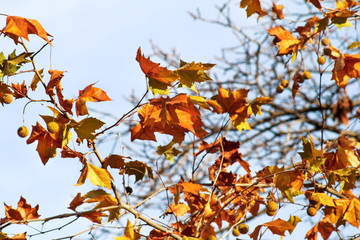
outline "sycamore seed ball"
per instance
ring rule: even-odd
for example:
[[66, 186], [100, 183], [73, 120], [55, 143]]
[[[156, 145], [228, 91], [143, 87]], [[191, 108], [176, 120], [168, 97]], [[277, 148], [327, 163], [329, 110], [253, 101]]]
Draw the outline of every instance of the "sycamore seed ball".
[[18, 135], [22, 138], [24, 138], [28, 136], [29, 132], [28, 128], [24, 126], [20, 126], [22, 127], [19, 127], [17, 131]]
[[328, 46], [330, 44], [330, 40], [326, 38], [324, 38], [321, 40], [321, 44], [324, 46]]
[[238, 228], [234, 228], [232, 231], [232, 234], [235, 236], [239, 236], [240, 234], [240, 232]]
[[285, 88], [281, 85], [279, 85], [278, 87], [277, 85], [276, 92], [278, 93], [282, 93], [284, 89]]
[[238, 228], [240, 233], [243, 234], [244, 234], [248, 233], [249, 229], [248, 225], [243, 223], [244, 224], [240, 224]]
[[318, 63], [321, 65], [325, 64], [326, 60], [325, 57], [321, 56], [318, 58]]
[[215, 235], [211, 235], [207, 237], [207, 240], [216, 240], [216, 236]]
[[270, 211], [266, 209], [266, 214], [269, 216], [274, 216], [276, 213], [276, 211]]
[[314, 206], [317, 205], [320, 201], [320, 199], [318, 195], [312, 194], [309, 199], [310, 204]]
[[327, 56], [331, 56], [332, 52], [331, 48], [328, 47], [323, 49], [323, 54]]
[[308, 207], [307, 210], [307, 214], [310, 216], [315, 216], [317, 212], [317, 209], [316, 208], [311, 206], [312, 207]]
[[285, 87], [284, 88], [288, 87], [289, 83], [287, 80], [282, 80], [281, 82], [281, 86]]
[[311, 77], [311, 73], [308, 71], [304, 71], [303, 76], [304, 79], [310, 79]]
[[47, 124], [47, 128], [50, 133], [55, 133], [59, 132], [59, 127], [58, 123], [54, 122], [50, 122]]
[[51, 147], [47, 149], [46, 154], [48, 158], [53, 158], [57, 155], [56, 148], [52, 147]]
[[10, 94], [4, 94], [2, 98], [3, 102], [6, 104], [10, 104], [13, 100], [13, 96]]
[[266, 205], [266, 209], [270, 212], [277, 212], [275, 211], [279, 208], [278, 207], [277, 203], [273, 201], [269, 201]]

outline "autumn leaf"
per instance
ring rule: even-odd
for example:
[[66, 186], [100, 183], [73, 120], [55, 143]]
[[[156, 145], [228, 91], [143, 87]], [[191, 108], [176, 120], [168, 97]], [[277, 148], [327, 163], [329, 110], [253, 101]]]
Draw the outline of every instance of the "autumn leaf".
[[[6, 217], [0, 221], [3, 223], [9, 221], [20, 221], [25, 220], [36, 219], [40, 217], [40, 215], [38, 215], [38, 211], [39, 205], [35, 206], [37, 207], [32, 208], [31, 205], [26, 203], [26, 198], [25, 200], [22, 196], [18, 203], [18, 205], [17, 209], [13, 209], [12, 206], [9, 206], [4, 203], [5, 207], [5, 213]], [[26, 222], [23, 223], [26, 224]]]
[[78, 193], [75, 197], [71, 202], [68, 208], [74, 211], [76, 210], [76, 208], [84, 203], [84, 199], [85, 198], [81, 197], [81, 193]]
[[171, 141], [168, 145], [162, 146], [158, 146], [157, 149], [156, 153], [159, 155], [163, 155], [164, 154], [166, 159], [174, 163], [174, 157], [180, 154], [182, 152], [177, 149], [178, 148], [173, 147], [174, 143], [172, 142]]
[[340, 56], [336, 61], [334, 67], [332, 71], [332, 79], [336, 81], [337, 85], [342, 88], [345, 88], [347, 84], [349, 79], [354, 78], [360, 78], [360, 54], [353, 55], [347, 54], [346, 53], [341, 55]]
[[322, 219], [321, 221], [316, 224], [313, 228], [308, 231], [305, 237], [308, 239], [313, 240], [313, 239], [316, 240], [317, 238], [318, 233], [320, 233], [323, 239], [326, 240], [327, 240], [333, 231], [335, 231], [335, 227], [329, 222], [325, 219]]
[[183, 203], [177, 203], [179, 204], [174, 203], [169, 206], [170, 207], [166, 210], [165, 214], [175, 214], [177, 216], [183, 216], [190, 211], [190, 207], [187, 204]]
[[34, 141], [38, 141], [38, 144], [36, 149], [44, 165], [45, 165], [50, 158], [47, 152], [49, 148], [56, 148], [61, 147], [62, 143], [62, 139], [56, 137], [57, 135], [56, 134], [52, 134], [50, 133], [37, 122], [35, 126], [32, 126], [32, 131], [30, 136], [27, 140], [27, 144], [30, 144], [34, 142]]
[[273, 98], [268, 97], [264, 97], [260, 96], [261, 97], [258, 97], [253, 101], [252, 102], [250, 106], [251, 106], [252, 111], [256, 117], [257, 113], [258, 114], [262, 117], [261, 106], [269, 103], [272, 102]]
[[88, 114], [88, 111], [86, 106], [86, 102], [90, 101], [91, 102], [112, 101], [111, 100], [107, 95], [106, 92], [99, 88], [93, 87], [94, 84], [91, 84], [84, 89], [83, 90], [79, 90], [79, 95], [77, 100], [76, 101], [76, 110], [77, 116], [82, 116]]
[[88, 117], [90, 118], [86, 118], [77, 123], [78, 122], [73, 121], [68, 125], [73, 128], [81, 142], [82, 141], [85, 139], [88, 140], [93, 140], [96, 138], [94, 134], [96, 130], [102, 127], [105, 123], [100, 120], [97, 119], [92, 117]]
[[321, 7], [320, 1], [324, 1], [322, 0], [318, 1], [320, 0], [308, 0], [307, 2], [309, 3], [310, 2], [317, 8], [320, 10], [321, 10], [322, 6]]
[[91, 221], [95, 223], [101, 224], [102, 218], [102, 216], [106, 216], [106, 214], [102, 212], [90, 212], [88, 213], [82, 214], [81, 217], [85, 217], [89, 219]]
[[180, 68], [179, 68], [174, 72], [178, 74], [179, 78], [180, 84], [184, 89], [184, 85], [185, 86], [196, 92], [198, 92], [195, 87], [194, 84], [196, 82], [203, 82], [208, 80], [212, 80], [205, 72], [206, 70], [210, 70], [216, 64], [210, 64], [196, 63], [194, 62], [188, 63], [181, 61], [180, 64]]
[[294, 228], [294, 226], [289, 223], [288, 222], [281, 219], [278, 219], [276, 220], [262, 224], [262, 226], [264, 226], [268, 227], [270, 231], [274, 234], [280, 235], [281, 236], [285, 236], [285, 231], [288, 230], [293, 230]]
[[242, 0], [240, 4], [240, 8], [246, 8], [247, 16], [248, 17], [249, 17], [255, 13], [258, 13], [260, 18], [261, 17], [263, 16], [267, 13], [262, 9], [261, 8], [260, 1], [258, 0]]
[[325, 163], [326, 159], [322, 150], [317, 150], [314, 145], [312, 138], [310, 134], [310, 140], [308, 140], [304, 138], [302, 139], [303, 143], [303, 148], [304, 152], [298, 152], [301, 157], [303, 161], [309, 162], [309, 171], [313, 173], [319, 171], [321, 166]]
[[38, 82], [40, 82], [40, 81], [43, 76], [43, 70], [45, 69], [40, 69], [42, 70], [38, 70], [37, 73], [35, 72], [34, 76], [31, 83], [30, 88], [34, 91], [37, 87]]
[[276, 17], [279, 19], [283, 19], [284, 17], [283, 10], [284, 6], [282, 5], [277, 5], [274, 3], [273, 2], [272, 12], [275, 13]]
[[119, 155], [110, 155], [104, 159], [104, 165], [103, 163], [105, 170], [109, 165], [112, 168], [116, 168], [120, 169], [124, 168], [125, 164], [124, 159], [125, 158]]
[[296, 53], [296, 50], [300, 41], [292, 35], [290, 31], [286, 30], [281, 26], [279, 27], [274, 27], [268, 30], [269, 34], [276, 37], [274, 41], [280, 48], [278, 54], [279, 55], [285, 55], [293, 53]]
[[151, 99], [148, 103], [138, 110], [140, 121], [136, 126], [131, 129], [131, 139], [132, 141], [136, 139], [156, 141], [155, 132], [166, 134], [173, 136], [172, 142], [180, 144], [184, 139], [185, 133], [191, 131], [196, 137], [203, 138], [207, 133], [203, 128], [202, 130], [203, 123], [201, 119], [200, 111], [195, 106], [189, 97], [185, 94], [179, 94], [173, 98], [167, 97], [166, 98], [162, 97]]
[[360, 200], [356, 198], [352, 198], [354, 199], [338, 199], [334, 200], [336, 205], [337, 209], [341, 209], [343, 217], [344, 221], [345, 220], [352, 225], [357, 228], [359, 228], [360, 224]]
[[244, 129], [249, 130], [251, 129], [249, 125], [246, 120], [246, 119], [250, 117], [251, 111], [248, 110], [249, 106], [246, 102], [247, 96], [249, 90], [244, 89], [236, 90], [237, 91], [227, 90], [219, 87], [218, 91], [218, 95], [216, 95], [215, 99], [208, 100], [208, 105], [212, 107], [213, 111], [219, 114], [225, 113], [229, 113], [231, 120], [233, 124], [240, 132]]
[[11, 86], [14, 92], [14, 94], [13, 94], [15, 98], [19, 99], [20, 98], [24, 98], [26, 96], [27, 92], [27, 86], [25, 85], [25, 81], [22, 81], [24, 82], [20, 85], [19, 83], [14, 84], [13, 82]]
[[48, 38], [48, 36], [53, 37], [49, 34], [48, 34], [37, 20], [29, 19], [17, 16], [7, 16], [6, 22], [6, 26], [3, 31], [4, 34], [12, 38], [16, 44], [19, 42], [18, 38], [20, 37], [25, 39], [29, 41], [28, 34], [35, 34], [42, 38], [51, 45], [52, 45]]
[[126, 228], [125, 227], [125, 232], [124, 236], [120, 237], [114, 237], [115, 240], [136, 240], [140, 238], [140, 234], [136, 231], [134, 231], [134, 227], [132, 223], [128, 220], [128, 222]]
[[145, 75], [149, 80], [149, 88], [155, 96], [158, 92], [158, 94], [168, 94], [169, 92], [168, 87], [170, 87], [172, 82], [174, 82], [178, 77], [178, 75], [172, 71], [171, 71], [164, 67], [160, 67], [160, 64], [152, 62], [150, 59], [150, 57], [146, 58], [142, 55], [141, 50], [140, 46], [137, 52], [136, 60], [139, 62], [141, 68]]
[[[118, 204], [118, 202], [114, 197], [103, 190], [101, 189], [97, 189], [99, 190], [93, 190], [85, 194], [85, 195], [81, 197], [86, 200], [84, 201], [88, 203], [93, 203], [97, 202], [98, 203], [93, 209], [95, 210], [99, 208], [115, 206], [119, 205]], [[120, 208], [113, 208], [106, 211], [109, 211], [109, 217], [108, 221], [112, 221], [119, 218], [119, 214]]]
[[111, 189], [111, 180], [113, 179], [111, 175], [106, 169], [100, 168], [91, 164], [87, 162], [86, 163], [82, 170], [81, 171], [81, 175], [76, 185], [77, 186], [84, 184], [86, 179], [88, 178], [91, 182], [92, 183], [97, 186], [104, 187]]
[[135, 182], [137, 182], [145, 177], [146, 173], [150, 179], [153, 179], [153, 175], [151, 167], [144, 163], [139, 161], [131, 161], [125, 163], [125, 173], [129, 175], [134, 175], [136, 179], [135, 178]]
[[288, 221], [294, 228], [292, 229], [290, 229], [288, 230], [290, 234], [292, 233], [295, 228], [300, 221], [301, 223], [301, 219], [297, 216], [293, 216], [291, 215]]

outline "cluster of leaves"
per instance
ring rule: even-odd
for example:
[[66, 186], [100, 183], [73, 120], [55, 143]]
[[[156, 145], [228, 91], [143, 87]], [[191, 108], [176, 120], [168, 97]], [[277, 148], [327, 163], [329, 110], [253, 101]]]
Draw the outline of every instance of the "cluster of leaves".
[[[327, 240], [333, 231], [339, 232], [342, 225], [348, 224], [360, 228], [360, 198], [353, 192], [359, 180], [360, 154], [358, 150], [360, 144], [357, 140], [343, 134], [325, 146], [320, 142], [319, 148], [311, 136], [302, 139], [303, 151], [298, 153], [302, 160], [288, 167], [268, 166], [255, 172], [240, 151], [240, 141], [229, 140], [220, 130], [210, 143], [204, 140], [210, 134], [204, 127], [204, 113], [225, 117], [240, 134], [245, 130], [252, 131], [249, 119], [258, 115], [262, 116], [262, 107], [272, 103], [274, 98], [267, 96], [258, 96], [252, 100], [248, 99], [249, 89], [228, 89], [218, 86], [216, 95], [207, 98], [202, 96], [197, 85], [213, 81], [208, 72], [215, 64], [180, 61], [178, 68], [171, 70], [145, 57], [139, 47], [136, 58], [148, 82], [148, 89], [155, 97], [142, 104], [143, 98], [126, 114], [113, 124], [104, 128], [105, 123], [89, 115], [86, 102], [111, 101], [105, 91], [91, 84], [79, 92], [77, 99], [65, 99], [61, 82], [65, 71], [49, 70], [49, 79], [47, 83], [42, 70], [37, 69], [34, 58], [43, 48], [34, 53], [28, 51], [23, 39], [29, 40], [28, 34], [34, 34], [45, 40], [47, 45], [51, 45], [50, 36], [36, 20], [8, 15], [2, 33], [24, 48], [24, 52], [17, 56], [15, 51], [6, 58], [4, 54], [0, 55], [0, 73], [2, 78], [0, 88], [0, 100], [2, 104], [6, 103], [4, 95], [13, 95], [15, 99], [26, 98], [30, 102], [45, 102], [52, 115], [41, 115], [46, 127], [37, 122], [33, 127], [26, 144], [37, 142], [37, 151], [44, 166], [60, 150], [62, 158], [77, 158], [82, 165], [77, 185], [83, 185], [87, 179], [97, 188], [84, 194], [78, 193], [68, 207], [74, 212], [61, 217], [77, 216], [86, 218], [101, 227], [105, 217], [109, 222], [117, 220], [127, 213], [137, 218], [135, 225], [128, 221], [124, 235], [114, 239], [135, 240], [141, 238], [141, 233], [149, 239], [159, 240], [168, 238], [183, 239], [190, 238], [213, 239], [219, 234], [226, 232], [225, 236], [238, 226], [265, 212], [269, 215], [276, 215], [284, 206], [296, 203], [298, 196], [303, 195], [309, 200], [307, 215], [314, 216], [321, 209], [324, 215], [306, 235], [306, 239], [316, 239], [319, 233]], [[139, 120], [130, 130], [131, 140], [158, 142], [155, 135], [167, 135], [173, 137], [165, 146], [157, 145], [157, 154], [174, 163], [174, 158], [182, 153], [179, 148], [189, 133], [193, 136], [193, 159], [203, 159], [209, 155], [213, 157], [208, 168], [207, 183], [198, 182], [194, 174], [191, 179], [183, 179], [156, 192], [168, 191], [167, 208], [162, 214], [169, 218], [170, 223], [164, 227], [137, 210], [138, 205], [128, 200], [132, 190], [129, 186], [120, 194], [109, 167], [125, 177], [134, 176], [136, 182], [154, 179], [152, 166], [131, 157], [111, 154], [103, 158], [97, 149], [97, 137], [116, 127], [137, 111]], [[353, 26], [350, 21], [357, 21], [359, 17], [357, 11], [360, 4], [353, 0], [337, 1], [334, 8], [324, 8], [318, 0], [310, 0], [308, 4], [315, 6], [324, 17], [320, 18], [315, 16], [307, 20], [304, 25], [290, 31], [279, 25], [268, 29], [269, 36], [274, 36], [274, 44], [278, 45], [278, 56], [290, 56], [294, 61], [301, 52], [320, 44], [325, 32], [334, 25], [340, 29]], [[360, 55], [344, 53], [330, 45], [327, 55], [334, 63], [331, 79], [336, 81], [338, 89], [345, 89], [350, 79], [360, 78]], [[33, 221], [49, 221], [58, 217], [39, 219], [38, 206], [33, 208], [21, 197], [17, 210], [5, 204], [5, 217], [0, 220], [0, 231], [12, 224], [28, 224]], [[262, 229], [269, 229], [273, 234], [284, 236], [287, 230], [291, 234], [301, 220], [299, 216], [291, 216], [288, 221], [279, 218], [257, 225], [249, 235], [253, 240], [263, 237]], [[273, 3], [271, 12], [266, 11], [258, 0], [241, 0], [240, 8], [246, 8], [247, 16], [257, 14], [260, 18], [272, 13], [276, 19], [284, 19], [283, 6]], [[22, 66], [31, 63], [34, 76], [31, 83], [6, 83], [3, 79], [19, 74]], [[296, 72], [293, 77], [292, 98], [294, 99], [306, 77]], [[73, 137], [79, 145], [84, 143], [92, 150], [86, 153], [79, 152], [68, 144]], [[9, 238], [4, 232], [0, 232], [1, 239], [26, 239], [25, 232]], [[46, 95], [47, 100], [32, 98], [29, 89]], [[153, 229], [148, 233], [142, 233], [139, 226], [144, 223]], [[344, 111], [349, 110], [338, 105], [338, 114], [345, 123]], [[320, 52], [315, 50], [318, 59], [320, 77], [322, 76]], [[89, 154], [95, 154], [98, 163], [89, 162]], [[359, 46], [359, 42], [353, 42], [349, 48]], [[77, 210], [82, 207], [92, 208], [85, 211]], [[193, 174], [202, 162], [193, 167]], [[274, 192], [282, 193], [277, 200]], [[127, 199], [127, 203], [122, 200], [124, 195]], [[243, 171], [233, 171], [240, 167]], [[324, 120], [322, 129], [326, 128]]]

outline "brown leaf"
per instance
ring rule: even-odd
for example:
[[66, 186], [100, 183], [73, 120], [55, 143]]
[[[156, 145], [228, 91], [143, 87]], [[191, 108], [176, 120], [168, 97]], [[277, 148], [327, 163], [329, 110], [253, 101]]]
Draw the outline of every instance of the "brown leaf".
[[[318, 8], [320, 11], [322, 7], [319, 1], [319, 0], [308, 0], [307, 2], [309, 3], [310, 2], [317, 8]], [[322, 1], [324, 0], [321, 0]]]
[[40, 217], [40, 216], [37, 211], [38, 211], [39, 205], [35, 206], [37, 207], [32, 208], [30, 204], [27, 204], [25, 199], [21, 196], [19, 203], [18, 201], [18, 205], [17, 209], [13, 209], [12, 206], [9, 206], [4, 203], [5, 207], [5, 213], [6, 217], [2, 220], [2, 222], [13, 221], [36, 219]]
[[75, 211], [77, 207], [84, 203], [84, 198], [81, 197], [81, 193], [78, 193], [75, 197], [71, 202], [68, 208], [74, 211]]
[[255, 13], [256, 13], [259, 15], [259, 19], [260, 18], [265, 15], [266, 15], [266, 11], [261, 8], [260, 1], [258, 0], [242, 0], [240, 4], [240, 8], [246, 8], [247, 16], [248, 17], [249, 17]]
[[332, 110], [333, 116], [333, 120], [337, 119], [339, 123], [348, 124], [349, 120], [348, 113], [352, 114], [351, 113], [353, 109], [353, 107], [351, 99], [346, 95], [345, 97], [339, 97], [339, 98], [338, 102], [334, 105]]
[[104, 166], [105, 170], [109, 165], [112, 168], [116, 168], [120, 169], [124, 168], [125, 164], [124, 159], [125, 158], [119, 155], [110, 155], [104, 159]]
[[283, 10], [284, 6], [282, 5], [277, 5], [274, 3], [273, 2], [272, 12], [275, 13], [278, 19], [283, 19], [284, 17]]
[[294, 228], [294, 226], [289, 223], [288, 222], [281, 219], [278, 219], [276, 220], [262, 224], [262, 226], [267, 226], [272, 233], [275, 234], [283, 236], [285, 235], [285, 231], [288, 230], [293, 230]]
[[20, 98], [24, 98], [26, 96], [27, 92], [27, 86], [25, 85], [25, 81], [22, 81], [24, 82], [20, 85], [19, 83], [16, 84], [12, 83], [12, 86], [11, 86], [14, 92], [14, 94], [13, 94], [15, 98], [19, 99]]

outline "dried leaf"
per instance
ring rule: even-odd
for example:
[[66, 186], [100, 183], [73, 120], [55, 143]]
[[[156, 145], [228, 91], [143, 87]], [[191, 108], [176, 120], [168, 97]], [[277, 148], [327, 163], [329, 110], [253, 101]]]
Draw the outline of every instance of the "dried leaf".
[[272, 12], [275, 13], [278, 19], [283, 19], [284, 17], [283, 10], [284, 6], [282, 5], [277, 5], [274, 3], [273, 2]]
[[342, 60], [341, 61], [341, 65], [338, 60], [337, 60], [333, 70], [332, 71], [332, 79], [336, 81], [337, 85], [342, 88], [345, 88], [347, 84], [349, 79], [354, 78], [360, 78], [360, 54], [353, 55], [347, 54], [346, 53], [341, 55], [338, 59]]
[[274, 27], [268, 30], [269, 34], [276, 37], [274, 41], [280, 48], [278, 54], [279, 55], [285, 55], [293, 53], [296, 53], [296, 49], [300, 47], [297, 46], [300, 44], [300, 40], [294, 37], [290, 31], [286, 30], [281, 26], [279, 27]]
[[272, 233], [275, 234], [282, 236], [285, 236], [285, 231], [288, 230], [290, 230], [289, 231], [294, 229], [294, 226], [288, 222], [281, 219], [278, 219], [276, 220], [262, 224], [262, 226], [267, 226]]
[[85, 167], [81, 170], [81, 174], [76, 185], [78, 186], [84, 184], [85, 180], [88, 178], [94, 185], [102, 187], [107, 187], [105, 188], [111, 189], [111, 180], [113, 179], [111, 175], [107, 170], [93, 165], [86, 162]]
[[186, 204], [182, 203], [175, 204], [177, 203], [173, 203], [167, 210], [165, 213], [166, 214], [175, 214], [177, 216], [183, 216], [190, 211], [190, 207]]
[[27, 86], [25, 85], [25, 81], [22, 81], [24, 82], [20, 85], [19, 83], [16, 84], [12, 83], [12, 88], [14, 92], [14, 94], [13, 94], [15, 98], [19, 99], [20, 98], [24, 98], [26, 96], [27, 92]]
[[32, 208], [31, 205], [26, 203], [26, 198], [25, 200], [22, 196], [18, 202], [18, 206], [17, 209], [13, 209], [12, 206], [9, 206], [4, 203], [5, 207], [5, 213], [6, 217], [0, 221], [3, 223], [9, 221], [17, 221], [34, 219], [38, 219], [41, 215], [38, 215], [38, 211], [39, 205], [35, 206], [37, 207]]
[[265, 15], [267, 13], [261, 8], [260, 1], [258, 0], [242, 0], [240, 4], [240, 8], [246, 8], [247, 16], [248, 17], [249, 17], [255, 13], [259, 14], [259, 18]]
[[78, 193], [75, 197], [71, 202], [68, 208], [74, 211], [76, 210], [76, 208], [84, 203], [84, 199], [85, 198], [81, 197], [81, 193]]
[[109, 165], [112, 168], [116, 168], [120, 169], [124, 168], [125, 164], [124, 159], [125, 158], [119, 155], [110, 155], [104, 159], [104, 166], [105, 170]]
[[95, 138], [95, 134], [94, 136], [95, 130], [101, 128], [104, 124], [105, 123], [95, 118], [90, 117], [82, 120], [78, 123], [74, 122], [71, 122], [69, 125], [74, 128], [74, 130], [77, 134], [77, 135], [81, 142], [85, 139], [90, 140], [94, 140]]

